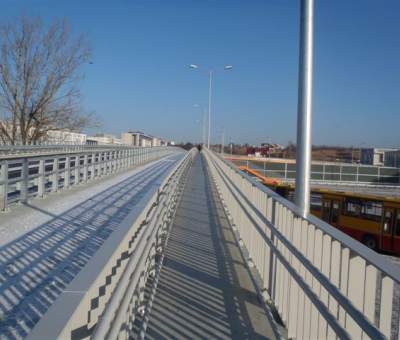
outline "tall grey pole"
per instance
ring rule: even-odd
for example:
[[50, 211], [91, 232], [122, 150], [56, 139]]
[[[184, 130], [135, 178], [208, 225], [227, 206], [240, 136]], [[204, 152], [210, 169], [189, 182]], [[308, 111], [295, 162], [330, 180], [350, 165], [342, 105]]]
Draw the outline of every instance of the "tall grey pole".
[[223, 158], [224, 154], [224, 139], [225, 131], [225, 127], [223, 127], [222, 134], [222, 148], [221, 155]]
[[205, 131], [206, 127], [206, 108], [204, 108], [203, 119], [203, 146], [205, 146], [206, 140], [206, 129]]
[[209, 100], [208, 117], [208, 143], [207, 147], [209, 150], [210, 146], [210, 138], [211, 120], [211, 100], [212, 76], [212, 71], [214, 70], [209, 70]]
[[193, 106], [204, 109], [203, 110], [203, 118], [202, 135], [202, 143], [205, 148], [206, 145], [206, 111], [207, 111], [206, 107], [198, 106], [200, 105], [196, 104]]
[[311, 139], [312, 105], [312, 89], [313, 67], [313, 32], [314, 10], [314, 0], [301, 0], [301, 7], [300, 30], [300, 47], [299, 70], [298, 108], [297, 137], [296, 174], [295, 204], [301, 208], [304, 213], [309, 212], [310, 206], [310, 187], [311, 165], [311, 152], [312, 144]]
[[216, 69], [212, 69], [198, 68], [196, 65], [192, 64], [188, 66], [191, 68], [207, 71], [209, 72], [209, 94], [208, 113], [208, 140], [207, 147], [210, 148], [211, 124], [211, 105], [212, 77], [212, 72], [215, 71], [224, 70], [228, 70], [232, 69], [232, 66], [228, 65], [223, 68]]

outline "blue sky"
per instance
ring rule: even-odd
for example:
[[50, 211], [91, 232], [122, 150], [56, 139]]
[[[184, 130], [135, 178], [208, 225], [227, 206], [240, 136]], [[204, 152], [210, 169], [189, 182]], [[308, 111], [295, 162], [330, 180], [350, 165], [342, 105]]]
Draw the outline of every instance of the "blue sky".
[[[75, 33], [87, 33], [94, 46], [93, 63], [84, 67], [86, 75], [82, 85], [85, 109], [97, 111], [104, 121], [104, 129], [88, 133], [107, 133], [119, 136], [124, 132], [137, 130], [177, 142], [199, 142], [202, 138], [202, 109], [193, 105], [208, 106], [208, 72], [188, 68], [191, 63], [203, 68], [216, 69], [232, 64], [233, 70], [214, 72], [212, 86], [211, 143], [216, 143], [225, 126], [225, 141], [255, 145], [268, 141], [287, 145], [288, 141], [296, 142], [300, 1], [167, 1], [104, 0], [100, 1], [71, 0], [67, 1], [1, 1], [0, 19], [12, 17], [22, 12], [41, 15], [46, 22], [56, 19], [67, 19]], [[362, 146], [387, 148], [400, 146], [400, 0], [384, 1], [337, 1], [315, 1], [313, 124], [312, 142], [316, 145]]]

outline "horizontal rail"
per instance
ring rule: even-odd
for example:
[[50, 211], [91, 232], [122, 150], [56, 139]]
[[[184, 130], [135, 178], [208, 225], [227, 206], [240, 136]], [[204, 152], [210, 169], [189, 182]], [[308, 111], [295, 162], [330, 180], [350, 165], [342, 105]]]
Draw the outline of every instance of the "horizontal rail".
[[[400, 168], [358, 164], [336, 163], [319, 162], [313, 161], [311, 168], [311, 181], [325, 183], [334, 182], [353, 183], [353, 185], [359, 184], [363, 185], [367, 184], [400, 186]], [[296, 164], [294, 160], [280, 159], [271, 159], [267, 158], [263, 159], [231, 157], [224, 157], [237, 166], [244, 166], [256, 172], [262, 176], [269, 178], [291, 182], [295, 180], [296, 168]]]
[[177, 165], [173, 165], [170, 170], [161, 178], [153, 186], [118, 227], [110, 236], [100, 249], [62, 293], [29, 334], [27, 339], [82, 339], [86, 338], [99, 339], [129, 338], [130, 333], [135, 317], [144, 307], [145, 303], [144, 288], [148, 277], [153, 275], [156, 269], [156, 254], [161, 247], [164, 239], [163, 234], [168, 228], [173, 213], [176, 208], [194, 154], [192, 150]]
[[288, 330], [288, 337], [297, 339], [324, 338], [384, 339], [393, 337], [399, 330], [399, 308], [393, 308], [394, 304], [399, 302], [399, 293], [400, 273], [397, 266], [331, 226], [309, 214], [305, 216], [297, 207], [243, 173], [227, 162], [206, 150], [208, 164], [232, 222], [249, 253], [249, 258], [259, 273], [262, 280], [262, 289], [272, 300]]
[[49, 154], [53, 153], [80, 152], [90, 152], [104, 150], [113, 150], [117, 149], [120, 150], [137, 148], [141, 147], [134, 147], [126, 145], [110, 144], [105, 144], [89, 142], [85, 143], [75, 142], [26, 142], [18, 141], [2, 143], [0, 140], [0, 159], [22, 157], [34, 154], [42, 154], [44, 153]]
[[10, 205], [19, 202], [24, 203], [33, 198], [38, 197], [43, 197], [49, 193], [54, 193], [58, 192], [62, 189], [85, 182], [140, 164], [175, 153], [184, 152], [184, 150], [176, 147], [169, 147], [131, 148], [109, 148], [107, 149], [69, 153], [61, 152], [56, 155], [45, 155], [25, 157], [14, 159], [0, 160], [0, 211], [7, 211]]

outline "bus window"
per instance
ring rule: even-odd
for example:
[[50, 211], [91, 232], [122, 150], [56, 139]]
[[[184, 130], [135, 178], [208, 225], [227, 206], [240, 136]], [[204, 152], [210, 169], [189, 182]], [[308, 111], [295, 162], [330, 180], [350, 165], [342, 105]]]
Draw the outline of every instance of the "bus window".
[[376, 221], [381, 221], [382, 212], [383, 208], [382, 206], [382, 202], [376, 201], [368, 200], [363, 202], [362, 206], [361, 217], [364, 218]]
[[344, 215], [355, 217], [359, 217], [365, 219], [376, 221], [381, 221], [382, 216], [383, 206], [381, 201], [365, 200], [358, 198], [348, 197], [344, 197], [343, 210]]
[[339, 205], [336, 201], [335, 203], [334, 201], [332, 211], [331, 224], [336, 224], [338, 223], [339, 211]]
[[330, 209], [330, 205], [331, 201], [324, 201], [324, 205], [323, 209], [322, 220], [327, 222], [329, 221]]
[[360, 199], [344, 197], [344, 208], [343, 210], [345, 215], [356, 217], [358, 217], [360, 216], [361, 208], [361, 201]]
[[392, 220], [392, 212], [390, 211], [386, 211], [385, 216], [383, 228], [383, 233], [386, 234], [391, 234]]
[[396, 225], [396, 236], [400, 236], [400, 213], [397, 214]]
[[310, 198], [310, 209], [313, 210], [321, 211], [322, 209], [322, 194], [318, 193], [311, 193]]

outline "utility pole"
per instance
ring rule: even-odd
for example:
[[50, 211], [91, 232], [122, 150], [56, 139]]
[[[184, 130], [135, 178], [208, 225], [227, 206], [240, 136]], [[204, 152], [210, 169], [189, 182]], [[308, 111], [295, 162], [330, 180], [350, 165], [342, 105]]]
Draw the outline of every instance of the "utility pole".
[[223, 127], [222, 130], [222, 143], [221, 147], [222, 149], [221, 154], [222, 158], [224, 155], [224, 139], [225, 131], [225, 127]]
[[311, 149], [312, 145], [311, 140], [312, 100], [313, 59], [313, 38], [314, 6], [314, 0], [301, 0], [301, 7], [300, 30], [300, 57], [299, 74], [298, 107], [297, 138], [296, 173], [296, 177], [295, 182], [296, 186], [295, 195], [295, 204], [300, 207], [304, 214], [309, 212], [310, 208], [311, 155]]

